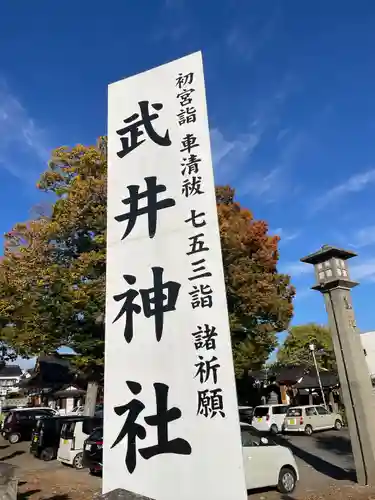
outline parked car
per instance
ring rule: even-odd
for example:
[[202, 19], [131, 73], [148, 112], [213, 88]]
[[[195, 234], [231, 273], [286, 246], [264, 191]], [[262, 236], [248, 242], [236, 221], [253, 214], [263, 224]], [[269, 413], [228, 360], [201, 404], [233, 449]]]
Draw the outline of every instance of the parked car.
[[92, 433], [94, 429], [102, 425], [103, 419], [95, 417], [78, 416], [64, 422], [61, 431], [59, 446], [57, 455], [57, 459], [61, 462], [67, 465], [70, 465], [77, 469], [81, 469], [84, 468], [83, 459], [83, 453], [84, 443], [88, 436]]
[[270, 432], [274, 434], [281, 432], [284, 422], [285, 415], [288, 411], [289, 405], [285, 404], [277, 404], [273, 405], [262, 405], [255, 407], [254, 411], [254, 415], [252, 421], [252, 425], [257, 429], [261, 431], [266, 431]]
[[315, 431], [333, 429], [340, 430], [343, 425], [342, 417], [339, 413], [329, 412], [324, 406], [318, 405], [307, 405], [305, 406], [297, 406], [289, 408], [286, 414], [283, 427], [283, 432], [302, 432], [309, 436]]
[[252, 422], [254, 412], [254, 408], [249, 406], [239, 406], [239, 416], [240, 422], [251, 424]]
[[22, 408], [11, 410], [8, 414], [4, 421], [2, 432], [3, 437], [8, 440], [12, 445], [22, 440], [30, 440], [34, 428], [38, 419], [45, 417], [51, 417], [55, 415], [55, 411], [49, 408], [34, 407], [36, 408]]
[[36, 457], [45, 461], [49, 461], [57, 458], [57, 454], [60, 442], [61, 429], [64, 423], [69, 422], [73, 422], [82, 418], [79, 416], [54, 416], [50, 418], [44, 418], [37, 421], [31, 437], [30, 452]]
[[252, 426], [241, 424], [241, 436], [246, 487], [248, 490], [261, 488], [276, 487], [281, 493], [288, 494], [293, 492], [299, 479], [299, 471], [294, 457], [290, 449], [286, 447], [278, 445]]
[[103, 443], [103, 429], [104, 428], [100, 427], [95, 429], [85, 441], [84, 445], [83, 458], [83, 465], [89, 469], [91, 475], [100, 475], [102, 471]]

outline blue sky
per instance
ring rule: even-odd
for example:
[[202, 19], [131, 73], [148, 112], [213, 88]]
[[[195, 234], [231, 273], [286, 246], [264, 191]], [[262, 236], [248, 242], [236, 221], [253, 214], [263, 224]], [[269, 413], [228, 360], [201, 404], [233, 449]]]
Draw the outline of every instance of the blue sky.
[[217, 183], [229, 183], [236, 187], [239, 201], [269, 223], [271, 232], [280, 234], [280, 270], [290, 273], [297, 288], [294, 324], [311, 321], [326, 322], [322, 296], [308, 289], [313, 279], [311, 267], [299, 263], [299, 258], [327, 243], [355, 249], [360, 255], [352, 261], [352, 275], [362, 283], [354, 292], [358, 327], [364, 331], [375, 329], [373, 301], [375, 280], [375, 196], [375, 67], [373, 53], [375, 45], [375, 3], [370, 0], [355, 2], [317, 0], [313, 2], [242, 0], [201, 1], [193, 0], [113, 0], [104, 4], [96, 0], [53, 2], [41, 0], [34, 2], [2, 2], [0, 25], [0, 229], [4, 233], [15, 223], [29, 218], [31, 206], [48, 201], [34, 187], [53, 147], [78, 143], [93, 143], [98, 135], [106, 134], [106, 100], [107, 84], [198, 50], [203, 50], [211, 134]]

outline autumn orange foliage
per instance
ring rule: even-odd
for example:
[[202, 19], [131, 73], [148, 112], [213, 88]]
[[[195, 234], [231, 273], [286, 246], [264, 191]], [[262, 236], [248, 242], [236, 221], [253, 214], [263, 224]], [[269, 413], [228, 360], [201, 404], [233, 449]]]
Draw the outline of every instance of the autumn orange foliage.
[[[31, 356], [52, 351], [63, 344], [76, 350], [78, 365], [91, 376], [102, 374], [104, 344], [103, 315], [105, 300], [106, 204], [106, 138], [101, 138], [96, 146], [63, 147], [54, 151], [47, 171], [43, 174], [38, 188], [55, 195], [56, 199], [51, 211], [26, 224], [19, 224], [5, 236], [4, 258], [0, 265], [0, 315], [1, 339], [22, 356]], [[276, 334], [287, 328], [293, 313], [292, 300], [295, 293], [288, 276], [277, 273], [278, 251], [278, 237], [268, 235], [267, 222], [254, 220], [252, 214], [234, 201], [234, 191], [229, 187], [219, 187], [217, 191], [217, 205], [235, 365], [237, 375], [250, 368], [262, 365], [276, 345]]]

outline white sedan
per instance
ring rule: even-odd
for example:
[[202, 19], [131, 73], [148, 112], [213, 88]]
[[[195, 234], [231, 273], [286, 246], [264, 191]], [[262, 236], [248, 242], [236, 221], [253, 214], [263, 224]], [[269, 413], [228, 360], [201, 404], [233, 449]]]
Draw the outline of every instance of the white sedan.
[[265, 436], [250, 425], [245, 424], [241, 424], [241, 435], [246, 485], [248, 490], [252, 489], [272, 487], [277, 487], [281, 493], [289, 494], [293, 492], [299, 479], [299, 473], [295, 459], [290, 449], [276, 444], [270, 438]]

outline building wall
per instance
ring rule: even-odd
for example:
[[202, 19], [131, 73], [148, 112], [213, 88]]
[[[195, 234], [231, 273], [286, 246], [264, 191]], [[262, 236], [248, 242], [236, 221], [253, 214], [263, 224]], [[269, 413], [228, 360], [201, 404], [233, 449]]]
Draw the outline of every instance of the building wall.
[[10, 377], [0, 377], [0, 396], [5, 396], [10, 393], [13, 392], [18, 392], [18, 386], [20, 379], [20, 377], [12, 376]]
[[370, 376], [375, 377], [375, 331], [369, 331], [371, 332], [362, 333], [360, 336], [365, 353]]

